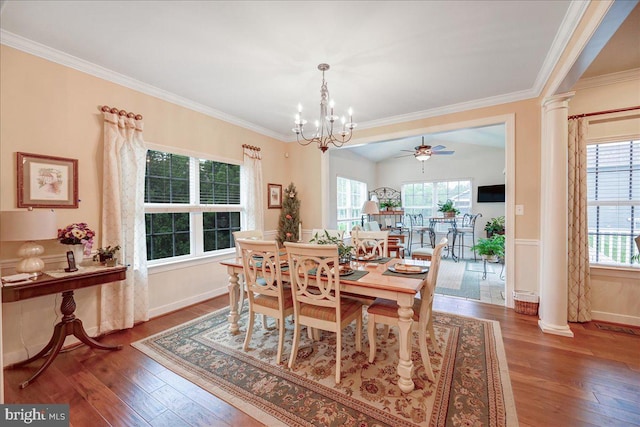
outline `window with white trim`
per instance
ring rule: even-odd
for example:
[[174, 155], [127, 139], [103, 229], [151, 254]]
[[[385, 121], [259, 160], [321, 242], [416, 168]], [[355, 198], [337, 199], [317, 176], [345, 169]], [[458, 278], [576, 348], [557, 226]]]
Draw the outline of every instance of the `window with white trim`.
[[345, 236], [348, 236], [353, 226], [361, 224], [361, 213], [362, 207], [367, 199], [367, 187], [366, 183], [341, 177], [337, 177], [337, 229], [345, 231]]
[[240, 204], [240, 165], [232, 164], [148, 149], [145, 177], [145, 210], [147, 257], [149, 261], [169, 258], [184, 259], [210, 254], [234, 247], [232, 232], [240, 230], [240, 221], [243, 210]]
[[631, 257], [638, 252], [633, 238], [640, 234], [640, 140], [608, 142], [587, 145], [587, 182], [588, 228], [590, 255], [590, 262], [595, 263], [622, 266], [632, 264]]
[[470, 180], [451, 180], [447, 181], [433, 181], [402, 184], [402, 205], [405, 213], [415, 215], [422, 214], [424, 219], [438, 215], [438, 205], [445, 202], [450, 198], [454, 203], [454, 207], [460, 210], [461, 215], [472, 212], [472, 186]]

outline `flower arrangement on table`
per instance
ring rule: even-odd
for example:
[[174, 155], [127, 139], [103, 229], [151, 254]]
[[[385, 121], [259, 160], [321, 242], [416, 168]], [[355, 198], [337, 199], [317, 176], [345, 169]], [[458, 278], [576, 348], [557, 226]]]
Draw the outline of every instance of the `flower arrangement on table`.
[[93, 242], [93, 237], [95, 236], [95, 232], [89, 228], [86, 223], [74, 223], [58, 230], [58, 240], [63, 244], [72, 245], [83, 244], [85, 256], [90, 254]]

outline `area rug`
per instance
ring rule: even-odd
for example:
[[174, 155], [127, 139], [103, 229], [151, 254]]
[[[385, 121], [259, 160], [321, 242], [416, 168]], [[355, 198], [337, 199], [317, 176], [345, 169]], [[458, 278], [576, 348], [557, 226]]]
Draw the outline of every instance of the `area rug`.
[[[396, 369], [398, 346], [394, 327], [386, 339], [379, 330], [378, 349], [374, 363], [368, 363], [368, 342], [364, 333], [363, 352], [355, 352], [353, 325], [345, 330], [342, 353], [342, 378], [340, 384], [335, 384], [335, 334], [324, 332], [319, 341], [310, 341], [304, 333], [294, 371], [286, 367], [292, 339], [292, 325], [288, 320], [282, 364], [275, 364], [277, 329], [264, 329], [258, 320], [248, 352], [241, 350], [245, 334], [229, 334], [227, 321], [228, 309], [224, 309], [134, 343], [133, 346], [173, 371], [269, 426], [518, 426], [505, 354], [498, 322], [435, 312], [435, 330], [442, 354], [434, 352], [430, 344], [430, 358], [436, 378], [435, 384], [429, 381], [423, 368], [415, 333], [413, 352], [415, 391], [405, 394], [398, 390]], [[246, 325], [246, 309], [240, 322]]]

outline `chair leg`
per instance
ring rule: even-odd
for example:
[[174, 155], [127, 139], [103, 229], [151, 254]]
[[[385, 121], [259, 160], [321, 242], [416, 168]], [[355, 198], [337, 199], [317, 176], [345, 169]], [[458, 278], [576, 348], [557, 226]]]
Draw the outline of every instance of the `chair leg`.
[[368, 319], [368, 336], [370, 349], [369, 354], [369, 363], [373, 363], [375, 358], [376, 350], [376, 330], [375, 315], [369, 314]]
[[419, 334], [419, 344], [422, 361], [427, 375], [429, 379], [433, 382], [435, 382], [435, 376], [432, 369], [428, 352], [427, 343], [426, 338], [427, 340], [427, 331], [424, 329], [420, 329]]
[[362, 312], [356, 319], [356, 350], [358, 351], [362, 351]]
[[340, 325], [338, 325], [338, 329], [336, 333], [337, 334], [336, 351], [336, 364], [335, 383], [338, 384], [340, 383], [341, 375], [340, 373], [341, 369], [341, 355], [342, 337]]
[[284, 318], [280, 318], [276, 321], [279, 326], [279, 337], [277, 354], [276, 359], [276, 363], [279, 364], [281, 363], [281, 359], [282, 355], [284, 340], [285, 331], [284, 324]]
[[291, 353], [290, 356], [288, 365], [289, 369], [293, 369], [293, 366], [295, 363], [297, 355], [299, 342], [300, 338], [300, 325], [298, 321], [294, 321], [294, 334]]
[[384, 339], [388, 339], [390, 330], [390, 326], [387, 324], [385, 324], [383, 328], [383, 336], [386, 338]]
[[269, 330], [267, 319], [267, 316], [263, 314], [262, 317], [262, 321], [263, 327], [265, 330]]
[[436, 352], [437, 353], [442, 354], [441, 349], [436, 338], [432, 319], [430, 319], [428, 324], [427, 327], [432, 344]]
[[247, 351], [248, 349], [251, 338], [254, 325], [254, 318], [255, 314], [254, 312], [250, 310], [249, 315], [249, 322], [247, 326], [247, 329], [244, 343], [243, 348], [244, 351]]

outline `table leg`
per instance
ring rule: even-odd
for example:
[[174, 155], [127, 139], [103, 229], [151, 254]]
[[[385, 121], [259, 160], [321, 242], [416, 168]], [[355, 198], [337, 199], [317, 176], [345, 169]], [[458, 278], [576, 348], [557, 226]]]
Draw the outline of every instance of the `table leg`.
[[228, 317], [229, 325], [229, 331], [234, 335], [239, 333], [239, 328], [238, 323], [239, 317], [239, 309], [238, 305], [240, 293], [239, 278], [238, 274], [234, 271], [233, 267], [228, 267], [229, 281], [228, 288], [229, 292], [230, 308], [230, 312]]
[[109, 345], [103, 344], [88, 336], [84, 328], [81, 320], [74, 315], [76, 304], [74, 298], [74, 291], [66, 291], [62, 293], [63, 296], [60, 309], [63, 316], [61, 321], [55, 325], [51, 339], [41, 351], [32, 357], [24, 361], [12, 365], [9, 367], [16, 367], [28, 364], [49, 353], [44, 363], [32, 377], [20, 384], [20, 388], [25, 388], [38, 377], [42, 374], [58, 355], [68, 335], [73, 335], [83, 343], [93, 348], [105, 350], [120, 350], [123, 345]]
[[482, 280], [485, 280], [487, 275], [487, 261], [485, 258], [483, 261], [483, 273]]
[[413, 321], [413, 298], [408, 295], [402, 295], [398, 301], [399, 309], [398, 307], [399, 349], [399, 358], [397, 372], [399, 376], [398, 385], [402, 392], [408, 393], [414, 390], [414, 383], [412, 379], [414, 365], [411, 359], [412, 333], [411, 329]]

